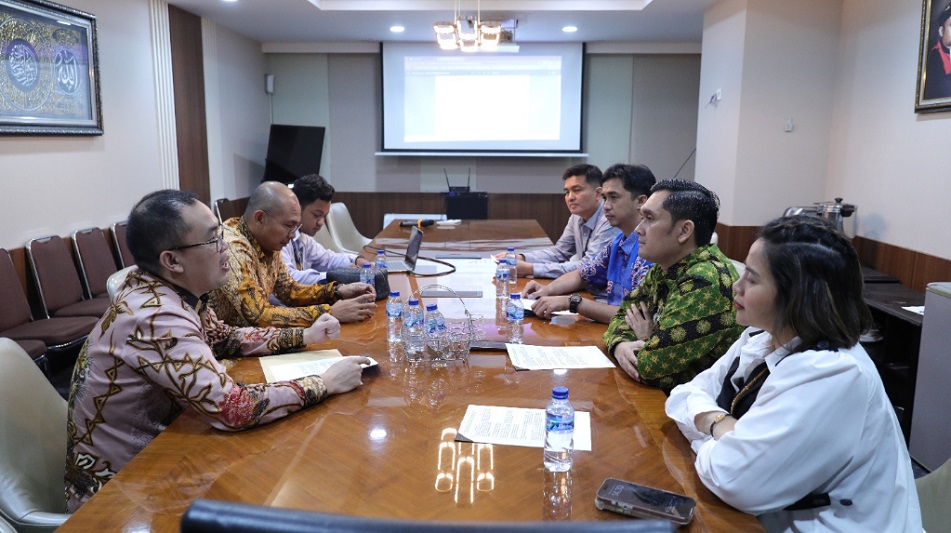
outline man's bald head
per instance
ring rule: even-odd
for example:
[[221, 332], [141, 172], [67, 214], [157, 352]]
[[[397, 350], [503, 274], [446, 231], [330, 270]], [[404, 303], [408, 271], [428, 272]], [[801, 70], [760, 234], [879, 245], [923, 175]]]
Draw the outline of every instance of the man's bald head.
[[284, 183], [269, 181], [261, 184], [251, 194], [243, 219], [260, 246], [266, 251], [279, 251], [293, 237], [300, 226], [301, 216], [300, 206], [294, 193]]

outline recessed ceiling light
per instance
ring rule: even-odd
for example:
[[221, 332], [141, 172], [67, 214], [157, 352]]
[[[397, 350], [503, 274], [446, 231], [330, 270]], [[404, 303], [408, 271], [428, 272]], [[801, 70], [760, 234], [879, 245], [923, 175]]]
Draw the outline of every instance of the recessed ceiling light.
[[395, 25], [390, 27], [390, 31], [394, 33], [401, 33], [405, 31], [405, 26]]
[[222, 0], [225, 2], [229, 2], [230, 3], [239, 1], [237, 0]]
[[579, 29], [575, 26], [564, 26], [562, 29], [563, 32], [568, 33], [573, 33], [577, 31]]

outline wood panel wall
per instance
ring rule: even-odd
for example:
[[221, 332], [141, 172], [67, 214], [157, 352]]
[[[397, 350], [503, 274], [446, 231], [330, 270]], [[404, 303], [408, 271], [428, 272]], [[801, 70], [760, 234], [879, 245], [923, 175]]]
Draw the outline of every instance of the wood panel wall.
[[169, 4], [169, 25], [175, 111], [180, 189], [194, 192], [205, 204], [210, 203], [210, 191], [203, 67], [201, 18]]
[[[364, 236], [372, 237], [382, 230], [384, 215], [388, 213], [403, 213], [436, 214], [445, 213], [445, 195], [441, 193], [339, 192], [335, 192], [334, 201], [346, 204], [357, 228]], [[569, 215], [562, 194], [512, 194], [490, 193], [488, 201], [488, 216], [492, 219], [536, 219], [553, 241], [561, 236]]]
[[[941, 258], [916, 251], [858, 236], [852, 240], [861, 262], [875, 270], [894, 276], [901, 284], [923, 292], [929, 283], [951, 280], [951, 260]], [[759, 230], [758, 226], [729, 226], [718, 223], [717, 228], [720, 249], [730, 258], [743, 261]]]

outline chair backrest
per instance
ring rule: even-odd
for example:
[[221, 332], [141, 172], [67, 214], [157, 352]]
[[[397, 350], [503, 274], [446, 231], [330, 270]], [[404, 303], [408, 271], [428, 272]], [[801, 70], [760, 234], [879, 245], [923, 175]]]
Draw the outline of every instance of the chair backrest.
[[127, 221], [120, 221], [112, 225], [112, 235], [114, 244], [119, 256], [119, 266], [124, 268], [136, 264], [126, 242], [126, 237]]
[[101, 229], [96, 227], [75, 231], [72, 236], [74, 246], [86, 292], [88, 298], [98, 297], [106, 294], [106, 283], [110, 275], [117, 271], [116, 263], [105, 235]]
[[315, 241], [326, 249], [337, 252], [345, 252], [338, 245], [329, 230], [326, 224], [316, 232], [314, 237]]
[[27, 253], [44, 312], [47, 318], [55, 315], [56, 311], [68, 305], [81, 301], [83, 297], [83, 291], [79, 275], [70, 253], [69, 249], [64, 240], [57, 235], [32, 239], [27, 245]]
[[6, 249], [0, 249], [0, 303], [0, 332], [4, 331], [31, 321], [31, 312], [29, 304], [9, 253]]
[[27, 354], [13, 340], [2, 338], [0, 342], [0, 357], [3, 367], [0, 377], [0, 488], [0, 516], [22, 531], [46, 522], [49, 532], [66, 520], [64, 490], [64, 469], [66, 453], [66, 438], [67, 404]]
[[226, 198], [222, 198], [215, 201], [213, 205], [213, 211], [220, 221], [226, 221], [227, 219], [243, 215], [247, 203], [246, 200], [231, 200]]
[[327, 217], [327, 225], [330, 232], [339, 247], [346, 251], [354, 253], [358, 253], [372, 240], [359, 233], [345, 204], [337, 202], [331, 204], [330, 212]]
[[126, 267], [110, 275], [106, 284], [107, 291], [110, 301], [113, 301], [118, 288], [125, 280], [130, 271], [136, 268], [136, 264], [131, 266]]
[[922, 525], [926, 531], [947, 531], [951, 522], [951, 506], [947, 505], [951, 497], [951, 458], [934, 471], [915, 480], [918, 494], [922, 518]]
[[189, 506], [180, 523], [180, 533], [352, 533], [370, 531], [385, 533], [547, 533], [675, 533], [674, 523], [664, 520], [628, 520], [573, 522], [462, 522], [408, 520], [393, 518], [377, 518], [302, 511], [211, 500], [197, 499]]

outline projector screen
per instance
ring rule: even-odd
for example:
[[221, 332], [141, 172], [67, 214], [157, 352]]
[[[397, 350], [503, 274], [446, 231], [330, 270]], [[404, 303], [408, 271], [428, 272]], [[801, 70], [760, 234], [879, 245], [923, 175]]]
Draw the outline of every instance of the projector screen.
[[550, 43], [520, 44], [518, 52], [486, 52], [468, 53], [440, 50], [435, 43], [387, 43], [382, 44], [383, 102], [383, 131], [382, 150], [396, 152], [581, 152], [583, 43]]

